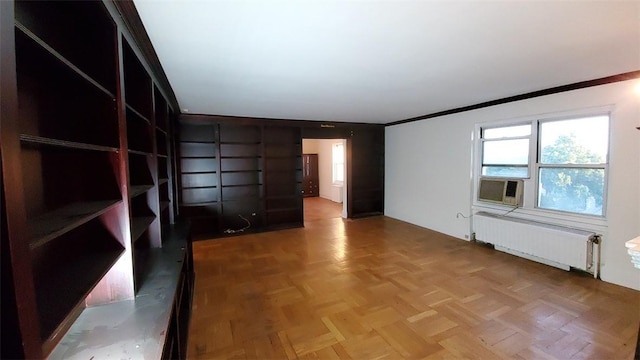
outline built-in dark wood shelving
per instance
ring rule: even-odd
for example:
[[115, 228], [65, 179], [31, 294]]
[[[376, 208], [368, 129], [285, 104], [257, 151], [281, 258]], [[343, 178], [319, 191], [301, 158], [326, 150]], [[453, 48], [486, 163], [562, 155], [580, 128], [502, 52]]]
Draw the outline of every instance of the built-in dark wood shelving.
[[98, 219], [94, 219], [69, 231], [58, 237], [53, 241], [49, 241], [35, 248], [31, 251], [37, 302], [41, 328], [41, 337], [44, 341], [55, 335], [54, 330], [66, 319], [68, 314], [76, 307], [93, 288], [120, 256], [125, 251], [123, 247], [103, 225]]
[[42, 145], [63, 147], [84, 150], [102, 151], [109, 152], [117, 152], [120, 150], [118, 148], [89, 144], [69, 141], [63, 140], [54, 139], [31, 135], [25, 134], [21, 134], [20, 139], [23, 144], [27, 144], [31, 146]]
[[217, 205], [221, 202], [217, 201], [212, 201], [214, 202], [207, 202], [193, 203], [183, 204], [180, 206], [185, 207], [195, 207], [206, 206]]
[[[11, 256], [4, 256], [18, 275], [10, 288], [3, 283], [3, 298], [19, 299], [15, 319], [15, 335], [11, 336], [16, 358], [46, 358], [86, 306], [100, 305], [133, 298], [149, 274], [144, 255], [163, 245], [163, 237], [174, 217], [173, 140], [175, 98], [148, 47], [136, 42], [145, 41], [139, 19], [132, 2], [98, 1], [46, 1], [11, 0], [0, 3], [3, 60], [2, 93], [2, 162], [12, 175], [3, 177], [3, 208], [12, 216], [3, 216], [2, 249], [10, 249]], [[119, 259], [134, 259], [114, 265]], [[129, 227], [130, 234], [121, 231]]]
[[17, 30], [28, 37], [62, 63], [68, 67], [68, 69], [73, 71], [83, 78], [89, 83], [109, 96], [114, 97], [113, 93], [104, 87], [90, 76], [77, 67], [45, 42], [23, 25], [20, 22], [16, 21], [15, 25]]
[[131, 221], [132, 242], [136, 242], [148, 228], [151, 223], [155, 220], [155, 216], [142, 216], [140, 217], [133, 217]]
[[130, 190], [129, 197], [132, 198], [141, 195], [153, 188], [153, 185], [132, 185], [130, 186]]
[[126, 109], [136, 116], [133, 116], [127, 119], [135, 120], [137, 119], [142, 121], [146, 123], [147, 125], [151, 125], [150, 121], [146, 116], [139, 112], [132, 106], [128, 104], [126, 104]]
[[109, 249], [102, 249], [91, 257], [79, 257], [72, 262], [67, 262], [57, 265], [55, 271], [47, 272], [38, 283], [37, 298], [41, 321], [41, 335], [44, 340], [55, 334], [53, 330], [63, 321], [67, 313], [80, 303], [93, 288], [96, 284], [95, 279], [101, 279], [121, 255], [124, 249], [117, 247]]
[[121, 202], [121, 200], [104, 201], [84, 202], [73, 203], [64, 207], [29, 220], [30, 239], [30, 248], [34, 249], [45, 244], [63, 234], [101, 215], [109, 210], [114, 206]]
[[133, 154], [145, 156], [150, 156], [154, 155], [152, 153], [138, 150], [129, 149], [128, 152], [131, 154]]

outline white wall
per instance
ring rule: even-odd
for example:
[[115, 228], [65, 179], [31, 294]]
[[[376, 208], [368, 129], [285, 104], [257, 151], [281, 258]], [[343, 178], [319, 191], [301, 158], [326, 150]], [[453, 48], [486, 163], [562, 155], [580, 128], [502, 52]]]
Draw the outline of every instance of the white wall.
[[342, 187], [333, 186], [333, 173], [332, 150], [332, 145], [343, 141], [336, 139], [324, 139], [318, 140], [319, 150], [319, 166], [321, 170], [319, 174], [320, 178], [320, 197], [336, 202], [342, 203]]
[[319, 178], [319, 196], [321, 197], [335, 202], [342, 203], [343, 188], [341, 187], [333, 186], [332, 175], [332, 144], [343, 141], [344, 140], [332, 139], [303, 139], [303, 153], [308, 154], [318, 154]]
[[608, 230], [603, 240], [601, 278], [605, 281], [640, 290], [640, 271], [633, 268], [624, 243], [640, 234], [640, 132], [634, 128], [640, 125], [640, 95], [634, 92], [634, 86], [640, 86], [640, 81], [634, 80], [588, 88], [520, 101], [427, 120], [386, 127], [385, 166], [385, 215], [460, 238], [470, 235], [470, 219], [455, 216], [459, 212], [467, 216], [471, 213], [471, 179], [473, 142], [472, 135], [476, 123], [491, 122], [528, 116], [550, 114], [602, 106], [613, 105], [608, 185], [607, 220]]

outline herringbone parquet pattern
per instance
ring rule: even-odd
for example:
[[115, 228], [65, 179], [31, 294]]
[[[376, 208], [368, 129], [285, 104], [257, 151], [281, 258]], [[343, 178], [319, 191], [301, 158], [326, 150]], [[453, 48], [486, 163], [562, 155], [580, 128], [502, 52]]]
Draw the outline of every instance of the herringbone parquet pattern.
[[579, 274], [566, 272], [522, 259], [386, 217], [376, 217], [353, 221], [337, 218], [307, 222], [306, 228], [242, 236], [194, 243], [196, 285], [189, 339], [189, 359], [399, 359], [404, 358], [427, 359], [469, 358], [476, 359], [512, 358], [535, 359], [633, 359], [640, 314], [640, 293]]

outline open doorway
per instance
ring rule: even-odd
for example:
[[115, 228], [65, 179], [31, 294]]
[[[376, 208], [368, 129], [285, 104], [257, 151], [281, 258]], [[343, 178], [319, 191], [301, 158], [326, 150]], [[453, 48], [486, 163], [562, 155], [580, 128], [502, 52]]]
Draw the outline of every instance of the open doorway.
[[305, 222], [333, 218], [347, 218], [347, 210], [346, 139], [303, 139], [303, 196], [304, 218]]

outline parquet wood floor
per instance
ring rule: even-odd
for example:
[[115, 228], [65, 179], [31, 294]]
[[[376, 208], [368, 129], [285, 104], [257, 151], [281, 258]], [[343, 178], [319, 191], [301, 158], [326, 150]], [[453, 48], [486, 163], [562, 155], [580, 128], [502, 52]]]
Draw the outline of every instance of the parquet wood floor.
[[460, 358], [483, 359], [507, 358], [522, 359], [633, 359], [640, 316], [640, 292], [602, 282], [581, 274], [566, 272], [389, 218], [381, 216], [357, 220], [329, 219], [306, 222], [306, 228], [288, 230], [197, 242], [193, 245], [196, 281], [188, 348], [188, 359], [443, 359]]
[[332, 218], [340, 218], [342, 215], [343, 204], [334, 202], [330, 200], [319, 197], [309, 197], [303, 199], [304, 203], [304, 221], [314, 221]]

